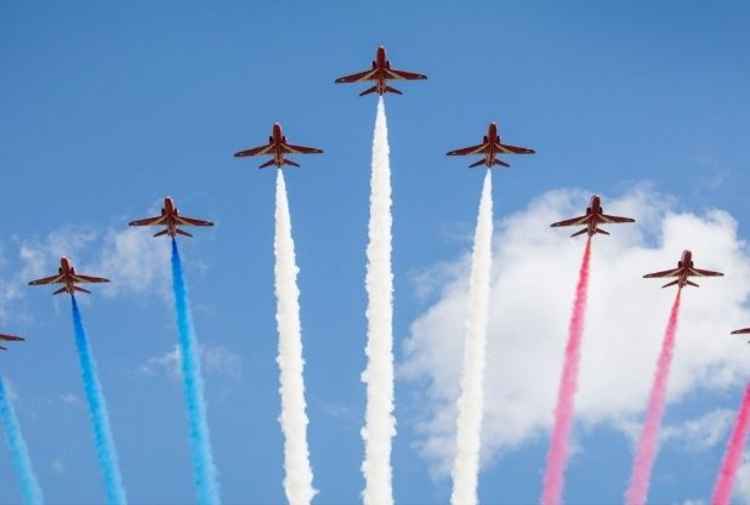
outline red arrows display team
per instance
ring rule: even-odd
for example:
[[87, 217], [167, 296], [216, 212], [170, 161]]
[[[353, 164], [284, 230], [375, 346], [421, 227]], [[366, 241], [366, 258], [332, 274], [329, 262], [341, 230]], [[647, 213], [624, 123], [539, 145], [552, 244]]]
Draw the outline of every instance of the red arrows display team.
[[269, 138], [268, 144], [240, 151], [234, 154], [234, 157], [249, 157], [261, 155], [269, 155], [273, 157], [268, 161], [259, 166], [260, 169], [274, 165], [279, 168], [285, 165], [300, 167], [298, 163], [285, 158], [285, 154], [313, 154], [324, 153], [321, 149], [310, 147], [289, 144], [283, 133], [280, 123], [274, 123], [272, 130], [272, 134]]
[[178, 209], [175, 207], [173, 199], [167, 196], [164, 200], [164, 205], [159, 216], [136, 220], [129, 223], [129, 226], [167, 226], [164, 230], [160, 231], [153, 236], [156, 237], [167, 235], [173, 238], [178, 234], [183, 236], [192, 237], [192, 235], [179, 228], [179, 226], [190, 226], [209, 227], [215, 225], [212, 222], [180, 215]]
[[393, 69], [386, 55], [386, 49], [381, 45], [377, 50], [375, 59], [372, 63], [372, 68], [361, 72], [341, 77], [335, 80], [335, 83], [356, 83], [370, 81], [375, 81], [376, 85], [360, 93], [360, 96], [375, 93], [382, 96], [386, 93], [403, 94], [402, 92], [388, 85], [387, 80], [423, 80], [428, 79], [426, 75], [401, 70]]
[[679, 261], [676, 269], [668, 270], [644, 275], [644, 278], [663, 278], [676, 277], [677, 279], [664, 285], [664, 288], [675, 285], [681, 288], [687, 285], [696, 287], [700, 287], [697, 284], [689, 280], [689, 277], [710, 277], [723, 276], [723, 273], [699, 269], [695, 269], [691, 251], [685, 250], [682, 255], [681, 260]]
[[610, 233], [598, 227], [599, 224], [630, 223], [636, 222], [631, 218], [610, 215], [604, 214], [601, 204], [601, 197], [594, 195], [591, 199], [590, 205], [586, 210], [586, 215], [554, 223], [550, 227], [584, 226], [583, 229], [570, 236], [575, 237], [587, 233], [589, 237], [598, 234], [608, 235]]
[[497, 157], [500, 154], [535, 154], [534, 150], [529, 148], [516, 146], [502, 143], [498, 132], [496, 123], [490, 123], [486, 134], [483, 138], [482, 143], [477, 145], [458, 149], [448, 152], [447, 156], [483, 155], [482, 159], [470, 165], [472, 167], [483, 165], [490, 167], [497, 165], [508, 167], [511, 166]]
[[58, 274], [52, 276], [39, 279], [29, 282], [31, 286], [54, 284], [63, 284], [64, 286], [53, 293], [55, 295], [66, 292], [72, 295], [76, 292], [81, 292], [90, 294], [91, 292], [83, 288], [76, 286], [76, 284], [83, 283], [106, 283], [110, 281], [104, 278], [81, 274], [76, 273], [75, 269], [68, 258], [62, 257], [60, 260], [60, 266], [58, 270]]

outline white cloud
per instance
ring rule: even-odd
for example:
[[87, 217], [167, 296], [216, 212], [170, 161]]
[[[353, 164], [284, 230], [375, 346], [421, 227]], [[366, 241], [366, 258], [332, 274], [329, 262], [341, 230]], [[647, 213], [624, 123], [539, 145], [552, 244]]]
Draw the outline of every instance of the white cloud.
[[[242, 372], [242, 358], [236, 353], [221, 345], [201, 345], [199, 350], [202, 369], [204, 374], [210, 375], [223, 376], [236, 380], [240, 379]], [[181, 358], [177, 344], [173, 349], [161, 355], [149, 358], [141, 367], [140, 371], [147, 375], [160, 375], [164, 374], [174, 380], [179, 380], [181, 376]]]
[[[701, 215], [674, 211], [675, 201], [644, 188], [614, 201], [604, 201], [607, 212], [636, 217], [639, 225], [609, 225], [612, 237], [595, 237], [589, 303], [576, 408], [578, 421], [588, 425], [604, 423], [620, 428], [624, 419], [639, 419], [646, 401], [674, 290], [661, 290], [659, 282], [640, 278], [645, 273], [673, 266], [684, 248], [692, 248], [697, 266], [727, 273], [726, 278], [704, 280], [700, 289], [690, 288], [685, 294], [668, 396], [672, 404], [696, 388], [716, 389], [729, 387], [750, 370], [750, 363], [744, 343], [729, 335], [730, 330], [750, 324], [750, 312], [742, 306], [749, 294], [750, 258], [737, 235], [737, 224], [728, 213], [714, 209]], [[577, 191], [553, 191], [532, 202], [528, 208], [499, 222], [494, 240], [491, 313], [489, 327], [483, 450], [483, 462], [538, 435], [545, 435], [551, 423], [583, 241], [568, 238], [569, 233], [548, 228], [552, 221], [581, 214], [590, 195]], [[406, 357], [399, 371], [405, 379], [427, 381], [427, 396], [419, 448], [437, 472], [448, 470], [454, 447], [455, 411], [467, 308], [468, 254], [450, 266], [440, 266], [440, 272], [456, 272], [452, 279], [442, 280], [439, 299], [413, 322], [405, 347]]]
[[[729, 409], [717, 409], [695, 418], [686, 420], [673, 424], [664, 425], [660, 432], [660, 445], [671, 444], [687, 451], [703, 451], [726, 443], [729, 431], [733, 424], [736, 413]], [[627, 419], [618, 423], [618, 427], [634, 445], [640, 435], [642, 426], [641, 419]]]

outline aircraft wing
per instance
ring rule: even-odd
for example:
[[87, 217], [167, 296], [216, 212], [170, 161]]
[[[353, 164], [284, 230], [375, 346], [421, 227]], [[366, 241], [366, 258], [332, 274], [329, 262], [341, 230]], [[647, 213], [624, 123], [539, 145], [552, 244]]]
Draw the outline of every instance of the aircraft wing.
[[334, 83], [349, 83], [360, 82], [370, 80], [374, 76], [377, 71], [376, 69], [371, 69], [373, 70], [369, 70], [345, 76], [336, 79]]
[[75, 282], [84, 283], [105, 283], [110, 282], [109, 279], [80, 274], [75, 274], [73, 277]]
[[316, 154], [323, 153], [323, 150], [317, 148], [295, 145], [288, 144], [284, 144], [285, 149], [288, 153], [301, 154]]
[[479, 154], [484, 153], [488, 147], [488, 143], [484, 143], [478, 145], [462, 148], [451, 151], [446, 154], [452, 156], [459, 156]]
[[750, 328], [746, 328], [744, 329], [736, 330], [731, 332], [731, 334], [750, 334]]
[[587, 215], [560, 221], [552, 224], [551, 227], [579, 226], [587, 224], [589, 220], [590, 215]]
[[417, 80], [423, 80], [427, 79], [427, 76], [422, 74], [405, 71], [392, 69], [388, 69], [387, 71], [389, 75], [390, 75], [392, 79]]
[[177, 221], [181, 224], [185, 225], [200, 226], [212, 226], [215, 224], [209, 221], [192, 218], [182, 216], [178, 216]]
[[644, 278], [651, 278], [670, 277], [674, 277], [679, 276], [682, 272], [682, 268], [673, 269], [657, 272], [644, 275]]
[[234, 154], [234, 157], [246, 157], [266, 154], [270, 152], [273, 148], [273, 144], [270, 143], [263, 146], [260, 146], [240, 151]]
[[60, 274], [56, 275], [39, 279], [29, 282], [29, 285], [44, 285], [49, 284], [56, 283], [60, 282], [64, 277]]
[[516, 154], [535, 154], [535, 151], [533, 149], [505, 144], [500, 143], [496, 143], [496, 147], [500, 152]]
[[25, 340], [24, 338], [11, 335], [6, 335], [0, 334], [0, 340], [11, 341], [21, 341]]
[[691, 268], [690, 273], [695, 276], [701, 276], [701, 277], [705, 276], [710, 277], [717, 276], [721, 276], [725, 275], [723, 273], [706, 270]]
[[136, 220], [129, 223], [129, 226], [143, 226], [160, 225], [164, 223], [166, 219], [166, 216], [162, 215], [158, 216]]
[[601, 214], [601, 218], [604, 223], [631, 223], [636, 221], [631, 218]]

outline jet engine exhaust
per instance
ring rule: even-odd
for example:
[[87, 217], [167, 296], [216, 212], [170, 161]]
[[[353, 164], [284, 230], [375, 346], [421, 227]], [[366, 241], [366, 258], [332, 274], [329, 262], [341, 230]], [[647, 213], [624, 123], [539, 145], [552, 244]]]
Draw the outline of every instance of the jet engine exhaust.
[[665, 406], [666, 392], [678, 324], [681, 299], [681, 289], [679, 287], [671, 310], [660, 353], [649, 399], [644, 426], [638, 444], [633, 464], [631, 481], [625, 497], [626, 505], [643, 505], [647, 497], [653, 463], [657, 446], [657, 441]]
[[742, 462], [743, 456], [743, 451], [750, 428], [750, 383], [746, 388], [743, 398], [723, 460], [720, 471], [717, 478], [713, 495], [711, 502], [714, 505], [728, 505], [731, 499], [733, 484], [738, 470]]
[[542, 505], [556, 505], [560, 503], [564, 484], [564, 475], [569, 453], [569, 439], [573, 421], [575, 398], [577, 387], [580, 358], [580, 352], [584, 328], [589, 280], [591, 251], [591, 236], [586, 242], [577, 284], [572, 314], [569, 325], [569, 334], [565, 352], [565, 357], [561, 379], [559, 387], [557, 405], [555, 411], [555, 420], [551, 438], [543, 484], [543, 494], [541, 500]]

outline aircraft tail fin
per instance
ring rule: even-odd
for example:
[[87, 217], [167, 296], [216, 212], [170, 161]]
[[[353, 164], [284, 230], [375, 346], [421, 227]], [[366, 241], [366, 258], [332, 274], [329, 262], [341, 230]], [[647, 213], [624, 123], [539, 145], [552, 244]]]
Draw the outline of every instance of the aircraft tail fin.
[[168, 229], [165, 229], [153, 235], [153, 237], [159, 237], [167, 234], [168, 233]]
[[595, 231], [595, 233], [606, 235], [610, 235], [610, 233], [602, 229], [598, 228], [596, 228]]
[[275, 164], [275, 158], [274, 160], [273, 158], [268, 161], [262, 164], [258, 167], [260, 169], [268, 167]]
[[511, 166], [507, 163], [501, 160], [497, 159], [495, 159], [493, 164], [496, 165], [498, 165], [506, 167], [510, 167]]
[[584, 234], [588, 232], [588, 228], [585, 228], [573, 234], [572, 233], [571, 238], [579, 236]]
[[403, 94], [401, 91], [394, 88], [390, 86], [386, 86], [385, 88], [385, 92], [389, 92], [395, 94], [401, 95]]
[[176, 228], [175, 231], [177, 234], [188, 237], [192, 237], [194, 236], [185, 231], [178, 228]]
[[300, 167], [301, 166], [297, 163], [293, 161], [288, 159], [284, 159], [284, 165], [287, 165], [296, 167]]
[[359, 96], [364, 96], [373, 93], [377, 91], [377, 86], [374, 86], [360, 93]]
[[66, 292], [66, 287], [63, 287], [53, 292], [53, 295], [57, 295]]

